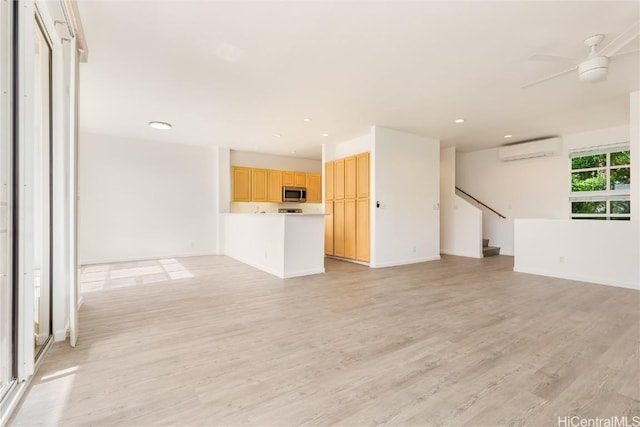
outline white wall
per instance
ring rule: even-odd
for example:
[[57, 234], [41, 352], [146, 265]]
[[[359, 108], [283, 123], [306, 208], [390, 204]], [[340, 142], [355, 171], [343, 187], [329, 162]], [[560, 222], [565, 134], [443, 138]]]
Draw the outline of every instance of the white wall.
[[482, 211], [465, 200], [455, 194], [455, 177], [456, 157], [455, 146], [440, 150], [440, 252], [445, 254], [478, 258], [482, 258]]
[[322, 161], [318, 160], [307, 159], [251, 152], [234, 150], [230, 151], [230, 164], [234, 166], [244, 166], [248, 167], [294, 171], [312, 173], [322, 173]]
[[631, 173], [632, 190], [631, 199], [631, 219], [636, 220], [640, 220], [640, 133], [640, 92], [637, 91], [630, 94], [630, 124], [629, 135], [631, 150], [631, 162], [632, 166]]
[[217, 167], [216, 154], [213, 149], [186, 145], [127, 139], [102, 135], [81, 134], [79, 142], [79, 214], [80, 264], [163, 257], [172, 257], [216, 253], [216, 229]]
[[267, 214], [222, 214], [221, 218], [225, 231], [224, 254], [259, 269], [281, 278], [287, 278], [324, 273], [324, 219], [323, 215]]
[[[518, 218], [545, 218], [566, 219], [570, 217], [570, 170], [569, 151], [578, 148], [597, 146], [629, 141], [629, 126], [623, 126], [582, 133], [563, 135], [563, 154], [557, 156], [502, 162], [498, 159], [497, 148], [467, 153], [458, 153], [456, 161], [456, 185], [508, 217], [505, 221], [485, 209], [483, 217], [483, 227], [484, 237], [491, 240], [491, 245], [501, 247], [501, 254], [513, 255], [513, 219]], [[639, 184], [631, 184], [637, 188]]]
[[329, 162], [338, 159], [343, 158], [362, 153], [367, 152], [371, 153], [374, 149], [375, 141], [375, 127], [371, 127], [370, 131], [362, 135], [348, 140], [324, 144], [323, 149], [323, 162]]
[[405, 264], [440, 259], [439, 212], [440, 144], [439, 140], [381, 127], [375, 127], [375, 144], [372, 153], [372, 169], [373, 183], [371, 189], [371, 201], [373, 207], [378, 200], [382, 207], [372, 209], [371, 267], [380, 267]]
[[[630, 94], [630, 143], [632, 148], [631, 153], [631, 164], [638, 166], [632, 167], [631, 176], [632, 183], [631, 208], [631, 216], [632, 220], [640, 221], [640, 189], [640, 101], [640, 92], [637, 91]], [[638, 273], [640, 277], [640, 262], [636, 262]], [[639, 228], [637, 239], [640, 240], [640, 226]]]
[[636, 289], [640, 289], [640, 273], [637, 267], [640, 256], [638, 235], [639, 231], [638, 221], [579, 221], [571, 220], [517, 219], [515, 223], [515, 271], [589, 282]]

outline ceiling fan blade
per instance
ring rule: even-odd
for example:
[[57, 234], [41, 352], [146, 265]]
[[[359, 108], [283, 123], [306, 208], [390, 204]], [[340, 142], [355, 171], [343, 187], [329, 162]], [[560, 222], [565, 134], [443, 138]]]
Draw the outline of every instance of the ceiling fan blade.
[[627, 51], [623, 52], [619, 52], [614, 55], [611, 55], [610, 58], [620, 57], [620, 56], [633, 54], [638, 53], [640, 53], [640, 49], [636, 49], [636, 50]]
[[613, 40], [605, 46], [599, 51], [599, 54], [611, 57], [613, 56], [636, 38], [640, 36], [640, 22], [636, 22], [625, 30]]
[[575, 66], [571, 68], [548, 76], [538, 80], [528, 83], [521, 87], [523, 89], [528, 88], [530, 87], [554, 78], [570, 73], [577, 70], [578, 66]]
[[532, 54], [527, 60], [534, 61], [549, 62], [568, 61], [578, 62], [581, 59], [572, 57], [558, 55], [546, 54]]

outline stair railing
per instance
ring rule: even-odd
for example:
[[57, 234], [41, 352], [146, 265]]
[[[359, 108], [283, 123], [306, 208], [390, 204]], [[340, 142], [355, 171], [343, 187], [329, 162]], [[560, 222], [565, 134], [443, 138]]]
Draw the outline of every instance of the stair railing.
[[506, 219], [506, 216], [497, 211], [468, 193], [456, 186], [455, 189], [466, 195], [477, 203], [483, 206], [497, 215], [501, 218]]

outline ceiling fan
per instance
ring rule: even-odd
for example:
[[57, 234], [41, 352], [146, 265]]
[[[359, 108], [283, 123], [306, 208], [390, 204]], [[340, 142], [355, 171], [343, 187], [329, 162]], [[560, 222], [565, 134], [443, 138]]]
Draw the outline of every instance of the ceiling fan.
[[640, 22], [636, 22], [630, 27], [605, 46], [600, 49], [598, 47], [606, 36], [602, 34], [596, 34], [585, 39], [584, 44], [591, 50], [586, 58], [576, 58], [563, 56], [542, 54], [531, 55], [528, 60], [539, 61], [573, 61], [574, 65], [570, 68], [534, 81], [524, 85], [522, 88], [527, 88], [563, 75], [568, 74], [577, 70], [579, 80], [587, 82], [596, 82], [605, 79], [608, 71], [610, 61], [614, 58], [620, 56], [639, 52], [640, 50], [635, 50], [619, 52], [640, 35]]

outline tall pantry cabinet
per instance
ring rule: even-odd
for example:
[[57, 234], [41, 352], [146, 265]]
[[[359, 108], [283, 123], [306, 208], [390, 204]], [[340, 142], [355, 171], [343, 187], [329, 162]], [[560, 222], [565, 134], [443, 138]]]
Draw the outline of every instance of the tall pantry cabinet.
[[325, 194], [325, 206], [327, 214], [325, 218], [325, 253], [329, 255], [366, 262], [370, 260], [369, 193], [369, 153], [363, 153], [325, 163], [325, 177], [326, 181]]

